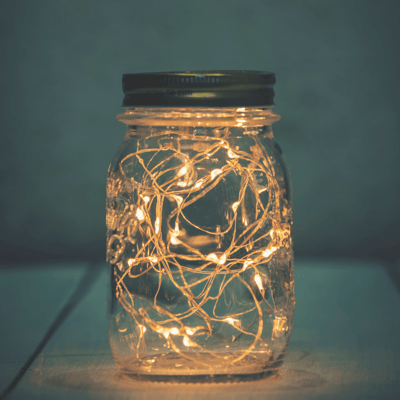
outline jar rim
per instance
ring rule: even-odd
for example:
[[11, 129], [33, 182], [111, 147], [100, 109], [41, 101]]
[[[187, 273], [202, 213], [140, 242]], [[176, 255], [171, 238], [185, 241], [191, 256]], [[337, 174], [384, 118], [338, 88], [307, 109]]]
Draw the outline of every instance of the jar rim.
[[198, 126], [209, 127], [213, 126], [226, 127], [250, 127], [271, 125], [280, 119], [280, 115], [273, 112], [271, 107], [222, 107], [218, 108], [208, 107], [126, 107], [124, 113], [117, 115], [116, 119], [128, 125], [157, 126]]

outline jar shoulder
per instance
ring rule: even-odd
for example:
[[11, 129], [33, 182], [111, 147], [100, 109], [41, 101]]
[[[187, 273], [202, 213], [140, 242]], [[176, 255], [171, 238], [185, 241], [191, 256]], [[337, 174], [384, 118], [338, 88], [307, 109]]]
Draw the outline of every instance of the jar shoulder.
[[[133, 170], [144, 170], [141, 164], [142, 160], [158, 159], [159, 160], [172, 157], [179, 165], [195, 159], [198, 166], [208, 162], [207, 168], [212, 168], [211, 164], [218, 158], [225, 157], [227, 163], [247, 163], [252, 162], [259, 163], [261, 168], [265, 169], [280, 189], [283, 197], [286, 201], [289, 209], [291, 210], [293, 193], [291, 176], [287, 161], [281, 148], [278, 143], [272, 135], [233, 135], [225, 137], [213, 137], [202, 135], [184, 135], [180, 132], [165, 131], [165, 133], [159, 132], [156, 136], [140, 137], [127, 134], [124, 138], [116, 152], [109, 168], [108, 177], [115, 177], [122, 173], [126, 174], [126, 167], [132, 169], [131, 173], [133, 178]], [[197, 163], [198, 158], [206, 159], [201, 163]], [[217, 162], [215, 170], [219, 169]]]

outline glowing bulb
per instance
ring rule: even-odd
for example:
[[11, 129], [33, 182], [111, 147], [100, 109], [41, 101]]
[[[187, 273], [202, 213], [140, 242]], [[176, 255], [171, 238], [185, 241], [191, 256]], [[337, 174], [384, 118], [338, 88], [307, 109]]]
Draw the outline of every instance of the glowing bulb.
[[196, 184], [194, 185], [194, 189], [196, 189], [202, 186], [204, 182], [203, 183], [203, 179], [199, 179], [201, 180], [198, 180]]
[[284, 317], [275, 317], [273, 323], [272, 341], [273, 340], [274, 340], [281, 337], [285, 335], [285, 334], [288, 330], [287, 317], [283, 316]]
[[237, 209], [240, 203], [241, 202], [235, 202], [232, 206], [233, 211], [236, 212]]
[[187, 172], [187, 166], [185, 166], [181, 168], [177, 175], [179, 177], [180, 177], [186, 174]]
[[132, 266], [135, 262], [136, 260], [132, 258], [130, 259], [128, 259], [128, 262], [127, 260], [129, 267], [133, 267]]
[[182, 242], [173, 235], [171, 237], [171, 244], [176, 245], [180, 244]]
[[209, 254], [206, 258], [208, 261], [212, 261], [216, 263], [218, 262], [218, 257], [213, 253]]
[[195, 332], [196, 331], [190, 328], [187, 328], [186, 331], [188, 335], [193, 335]]
[[211, 173], [211, 179], [213, 180], [215, 177], [223, 172], [221, 169], [214, 169]]
[[271, 247], [271, 249], [267, 249], [261, 254], [265, 257], [269, 257], [272, 254], [277, 250], [277, 247], [273, 247], [275, 246]]
[[155, 230], [156, 234], [159, 233], [160, 229], [160, 220], [157, 216], [155, 223]]
[[245, 260], [243, 267], [243, 271], [247, 269], [249, 265], [250, 265], [255, 262], [252, 260], [247, 260], [246, 262]]
[[229, 323], [230, 324], [234, 326], [240, 326], [240, 321], [236, 319], [234, 319], [230, 317], [226, 318], [225, 317], [224, 321]]
[[218, 264], [222, 265], [223, 264], [226, 262], [226, 256], [224, 253], [219, 260], [218, 263]]
[[237, 158], [240, 157], [233, 152], [232, 151], [230, 148], [227, 153], [230, 158]]
[[188, 347], [196, 346], [196, 345], [189, 337], [185, 335], [183, 339], [183, 344]]
[[264, 291], [264, 290], [261, 279], [262, 278], [258, 275], [260, 274], [256, 274], [254, 278], [255, 281], [261, 293], [262, 292]]
[[170, 333], [174, 335], [178, 335], [179, 334], [179, 330], [176, 328], [172, 328], [171, 330], [170, 328]]
[[158, 259], [159, 258], [152, 256], [154, 257], [149, 257], [150, 262], [153, 264], [157, 263]]
[[142, 210], [143, 209], [138, 208], [136, 212], [136, 217], [137, 217], [139, 221], [143, 221], [145, 218], [144, 214]]
[[180, 196], [174, 196], [176, 201], [177, 201], [178, 205], [181, 205], [182, 201], [183, 203], [183, 198]]
[[143, 196], [145, 197], [142, 197], [145, 203], [148, 203], [150, 199], [148, 196]]

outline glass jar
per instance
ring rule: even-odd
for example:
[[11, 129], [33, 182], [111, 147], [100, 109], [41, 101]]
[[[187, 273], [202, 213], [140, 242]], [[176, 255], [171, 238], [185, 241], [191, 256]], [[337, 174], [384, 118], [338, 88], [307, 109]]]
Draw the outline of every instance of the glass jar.
[[272, 73], [249, 71], [210, 71], [177, 73], [127, 74], [123, 78], [125, 112], [116, 118], [127, 125], [126, 135], [109, 168], [107, 183], [107, 259], [111, 269], [111, 293], [109, 301], [109, 334], [112, 351], [119, 371], [141, 379], [193, 382], [202, 381], [246, 380], [260, 378], [277, 371], [284, 361], [292, 327], [294, 308], [294, 290], [292, 236], [292, 189], [289, 171], [281, 149], [274, 139], [271, 124], [281, 118], [272, 112], [275, 77]]

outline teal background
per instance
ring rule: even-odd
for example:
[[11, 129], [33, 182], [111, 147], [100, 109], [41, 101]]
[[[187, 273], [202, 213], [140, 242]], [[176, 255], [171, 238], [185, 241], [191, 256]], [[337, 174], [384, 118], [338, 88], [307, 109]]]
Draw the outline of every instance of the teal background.
[[396, 0], [274, 0], [131, 1], [79, 0], [3, 0], [0, 4], [0, 144], [0, 262], [32, 262], [47, 259], [86, 259], [101, 260], [105, 258], [105, 182], [108, 165], [124, 135], [124, 126], [114, 119], [122, 103], [121, 77], [122, 73], [216, 69], [241, 69], [268, 70], [276, 73], [276, 112], [282, 115], [282, 120], [274, 125], [275, 135], [283, 150], [291, 167], [294, 191], [294, 235], [296, 256], [371, 257], [392, 260], [400, 256], [399, 70], [400, 2]]

